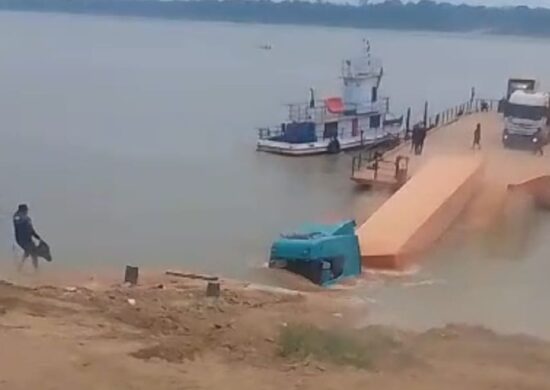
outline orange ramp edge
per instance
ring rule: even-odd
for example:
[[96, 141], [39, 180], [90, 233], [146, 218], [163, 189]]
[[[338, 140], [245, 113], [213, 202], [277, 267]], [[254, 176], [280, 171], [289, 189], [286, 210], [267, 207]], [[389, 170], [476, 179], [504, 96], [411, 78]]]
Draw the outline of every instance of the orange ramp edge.
[[508, 185], [508, 190], [512, 191], [519, 190], [531, 195], [534, 199], [537, 204], [545, 208], [550, 209], [550, 175], [543, 175], [523, 182], [518, 184], [512, 184]]
[[483, 160], [474, 156], [438, 156], [431, 159], [398, 191], [385, 202], [364, 224], [357, 229], [357, 235], [359, 239], [362, 262], [367, 268], [404, 269], [414, 257], [427, 249], [439, 238], [458, 216], [479, 186], [482, 173]]

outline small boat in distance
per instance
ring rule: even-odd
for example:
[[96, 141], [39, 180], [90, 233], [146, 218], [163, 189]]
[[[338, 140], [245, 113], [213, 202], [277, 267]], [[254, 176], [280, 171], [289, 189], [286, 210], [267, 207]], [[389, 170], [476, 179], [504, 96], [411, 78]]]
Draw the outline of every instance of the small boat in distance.
[[259, 48], [259, 49], [266, 50], [271, 50], [272, 48], [273, 47], [269, 44], [262, 44], [264, 45], [260, 45]]
[[330, 97], [319, 100], [314, 97], [314, 89], [310, 89], [309, 103], [289, 104], [288, 119], [279, 126], [258, 128], [257, 151], [298, 156], [328, 153], [338, 153], [343, 150], [348, 150], [386, 142], [402, 135], [403, 116], [396, 118], [389, 117], [389, 98], [379, 96], [378, 92], [383, 73], [382, 61], [371, 55], [369, 42], [364, 40], [365, 48], [360, 57], [343, 61], [341, 69], [342, 89], [342, 97]]

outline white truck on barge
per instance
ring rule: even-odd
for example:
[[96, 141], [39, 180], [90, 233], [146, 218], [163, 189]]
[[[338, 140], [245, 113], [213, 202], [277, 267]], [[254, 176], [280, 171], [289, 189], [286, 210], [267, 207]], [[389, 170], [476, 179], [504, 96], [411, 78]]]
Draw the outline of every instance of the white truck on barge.
[[507, 99], [504, 103], [503, 109], [504, 119], [504, 126], [502, 140], [505, 147], [523, 149], [535, 150], [548, 143], [550, 136], [550, 128], [549, 124], [550, 114], [550, 94], [547, 92], [539, 92], [535, 90], [536, 86], [536, 81], [531, 79], [511, 79], [508, 83]]

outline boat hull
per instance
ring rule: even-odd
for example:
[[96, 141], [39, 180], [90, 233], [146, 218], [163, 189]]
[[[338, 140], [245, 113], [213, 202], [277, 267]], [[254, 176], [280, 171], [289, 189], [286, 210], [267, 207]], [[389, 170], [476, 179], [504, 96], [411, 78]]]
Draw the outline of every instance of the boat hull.
[[[291, 156], [303, 156], [325, 154], [329, 154], [334, 153], [329, 150], [330, 139], [328, 139], [310, 143], [304, 143], [294, 144], [283, 142], [268, 140], [259, 140], [257, 143], [257, 150], [260, 151], [275, 154]], [[356, 137], [347, 139], [339, 139], [340, 151], [359, 149], [368, 146], [374, 145], [388, 140], [387, 134], [376, 138], [366, 139], [360, 137]]]

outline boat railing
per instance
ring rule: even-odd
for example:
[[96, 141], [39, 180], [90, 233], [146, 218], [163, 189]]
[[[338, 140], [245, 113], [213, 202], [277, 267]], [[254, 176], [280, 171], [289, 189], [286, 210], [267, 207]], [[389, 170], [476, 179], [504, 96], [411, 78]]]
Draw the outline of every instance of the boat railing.
[[323, 123], [332, 119], [336, 120], [341, 114], [336, 113], [332, 113], [327, 110], [325, 104], [317, 105], [313, 107], [306, 103], [299, 103], [295, 104], [288, 104], [288, 120], [291, 122], [306, 122]]
[[338, 113], [330, 112], [324, 103], [312, 107], [306, 103], [288, 104], [288, 120], [291, 122], [305, 122], [310, 121], [316, 123], [323, 123], [337, 120], [343, 115], [352, 115], [356, 114], [361, 115], [380, 113], [386, 113], [389, 109], [389, 97], [382, 97], [374, 102], [369, 102], [362, 104], [347, 104], [344, 108], [344, 112]]
[[440, 127], [455, 122], [461, 117], [465, 115], [481, 112], [497, 111], [499, 106], [499, 100], [493, 99], [488, 99], [478, 98], [457, 105], [429, 116], [427, 122], [427, 127], [430, 128]]
[[[434, 131], [457, 121], [462, 117], [472, 114], [482, 112], [498, 111], [499, 107], [500, 101], [495, 99], [491, 99], [477, 98], [454, 106], [447, 109], [428, 116], [426, 122], [426, 126], [429, 131]], [[357, 172], [367, 167], [379, 153], [383, 153], [392, 149], [404, 142], [410, 141], [412, 130], [409, 125], [405, 130], [404, 138], [399, 140], [399, 142], [395, 142], [383, 145], [373, 145], [369, 146], [355, 154], [352, 159], [352, 177]]]
[[[258, 140], [274, 140], [275, 138], [283, 135], [283, 131], [281, 126], [273, 126], [271, 127], [262, 127], [257, 129], [258, 133]], [[354, 131], [350, 128], [340, 128], [337, 133], [337, 137], [341, 139], [342, 138], [352, 137], [354, 135]], [[320, 128], [315, 130], [316, 139], [321, 140], [327, 138], [324, 133], [324, 128]], [[361, 129], [357, 129], [357, 134], [361, 134]]]
[[352, 178], [355, 174], [355, 173], [367, 168], [373, 160], [382, 155], [387, 151], [391, 150], [401, 144], [402, 140], [399, 136], [388, 133], [384, 141], [366, 146], [361, 152], [353, 156], [352, 161]]
[[271, 127], [264, 127], [258, 128], [258, 139], [261, 140], [268, 140], [282, 135], [283, 134], [281, 126], [273, 126]]
[[497, 99], [490, 99], [476, 98], [475, 101], [474, 108], [476, 112], [489, 111], [498, 111], [501, 103], [501, 100]]
[[387, 113], [389, 110], [389, 97], [382, 97], [377, 100], [378, 101], [361, 104], [350, 105], [351, 111], [355, 111], [358, 114], [364, 114]]

